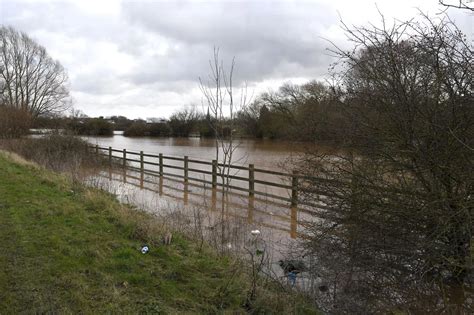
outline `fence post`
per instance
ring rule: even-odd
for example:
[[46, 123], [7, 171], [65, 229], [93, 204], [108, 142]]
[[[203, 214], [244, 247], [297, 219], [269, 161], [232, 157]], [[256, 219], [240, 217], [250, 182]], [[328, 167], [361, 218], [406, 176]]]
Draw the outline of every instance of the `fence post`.
[[251, 224], [253, 223], [254, 211], [254, 197], [249, 197], [248, 200], [248, 208], [247, 221], [250, 225]]
[[291, 200], [291, 206], [293, 207], [297, 207], [298, 199], [298, 176], [297, 178], [298, 173], [295, 171], [293, 171], [292, 179], [292, 183]]
[[143, 188], [144, 182], [144, 158], [143, 151], [140, 151], [140, 188]]
[[159, 178], [159, 195], [162, 196], [163, 192], [163, 178], [161, 175]]
[[249, 164], [249, 196], [252, 197], [254, 196], [255, 183], [254, 182], [254, 164]]
[[216, 189], [212, 189], [211, 198], [211, 211], [216, 211], [217, 198], [217, 194]]
[[188, 156], [184, 156], [184, 182], [187, 183], [188, 183]]
[[217, 186], [217, 160], [212, 160], [212, 188], [216, 188]]
[[109, 166], [113, 165], [112, 164], [112, 147], [109, 146], [108, 152], [109, 158]]
[[159, 175], [162, 176], [163, 176], [163, 154], [161, 153], [159, 153]]
[[290, 237], [294, 239], [297, 237], [297, 229], [298, 225], [297, 216], [297, 210], [296, 205], [295, 207], [291, 207], [291, 212], [290, 231]]

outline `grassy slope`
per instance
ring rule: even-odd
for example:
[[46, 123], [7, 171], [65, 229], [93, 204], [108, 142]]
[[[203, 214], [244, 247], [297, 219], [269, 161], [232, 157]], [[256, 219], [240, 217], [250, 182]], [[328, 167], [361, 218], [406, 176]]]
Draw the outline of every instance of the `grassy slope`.
[[[172, 246], [152, 245], [150, 253], [143, 256], [139, 250], [144, 241], [158, 244], [139, 227], [128, 209], [114, 201], [110, 195], [90, 189], [84, 189], [79, 193], [71, 191], [71, 186], [64, 178], [41, 169], [15, 163], [0, 154], [0, 313], [43, 313], [47, 312], [62, 313], [147, 312], [163, 312], [168, 313], [185, 312], [211, 313], [224, 311], [243, 312], [242, 306], [248, 286], [244, 277], [238, 276], [229, 282], [233, 267], [228, 259], [216, 257], [210, 250], [199, 252], [191, 242], [181, 237], [174, 237]], [[139, 214], [142, 220], [148, 218], [143, 214]]]

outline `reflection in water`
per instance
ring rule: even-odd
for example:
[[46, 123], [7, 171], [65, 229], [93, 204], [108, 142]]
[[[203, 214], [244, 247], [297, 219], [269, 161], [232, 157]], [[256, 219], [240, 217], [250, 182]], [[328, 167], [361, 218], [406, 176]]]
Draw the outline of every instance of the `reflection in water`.
[[[271, 274], [278, 276], [283, 273], [277, 261], [289, 257], [298, 257], [306, 260], [298, 250], [296, 239], [304, 233], [300, 222], [311, 220], [310, 214], [303, 208], [290, 207], [289, 203], [275, 201], [259, 196], [249, 197], [246, 193], [230, 191], [224, 200], [221, 189], [213, 189], [210, 184], [196, 184], [192, 182], [185, 182], [171, 177], [146, 174], [128, 169], [109, 169], [90, 178], [89, 183], [115, 194], [120, 201], [137, 206], [158, 216], [173, 227], [183, 228], [182, 224], [173, 225], [177, 219], [184, 218], [187, 225], [201, 224], [208, 235], [215, 233], [222, 215], [230, 219], [228, 228], [232, 235], [226, 242], [231, 249], [237, 253], [246, 253], [246, 247], [252, 239], [251, 231], [257, 229], [261, 231], [259, 238], [264, 246], [269, 263], [267, 267]], [[302, 273], [297, 280], [297, 286], [304, 290], [310, 290], [314, 284], [314, 279], [308, 277], [307, 273]], [[221, 207], [225, 199], [225, 212]], [[309, 266], [312, 261], [307, 261]]]

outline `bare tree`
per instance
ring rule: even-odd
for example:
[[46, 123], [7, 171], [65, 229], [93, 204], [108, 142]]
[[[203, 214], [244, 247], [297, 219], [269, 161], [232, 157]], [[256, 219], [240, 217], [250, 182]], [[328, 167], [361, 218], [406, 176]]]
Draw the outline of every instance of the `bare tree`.
[[224, 224], [226, 204], [226, 198], [230, 187], [231, 166], [234, 162], [234, 153], [239, 144], [235, 140], [235, 120], [238, 110], [245, 107], [248, 103], [246, 86], [235, 93], [233, 79], [235, 63], [235, 58], [232, 60], [229, 71], [227, 73], [219, 54], [219, 49], [214, 47], [213, 59], [209, 61], [210, 68], [211, 72], [207, 80], [199, 79], [200, 83], [200, 88], [204, 97], [204, 107], [207, 108], [210, 118], [209, 122], [215, 138], [216, 165], [222, 188], [221, 207], [222, 242], [225, 242], [225, 228]]
[[0, 102], [7, 106], [29, 111], [34, 118], [44, 114], [56, 113], [65, 110], [69, 105], [67, 82], [67, 75], [64, 69], [59, 62], [54, 60], [47, 54], [46, 49], [35, 42], [26, 34], [17, 31], [11, 27], [0, 26]]
[[451, 21], [442, 18], [434, 20], [423, 15], [420, 20], [386, 26], [384, 19], [382, 27], [343, 27], [357, 48], [351, 52], [336, 48], [332, 51], [339, 57], [343, 72], [337, 73], [339, 85], [335, 88], [333, 100], [339, 103], [344, 112], [346, 125], [341, 127], [346, 133], [347, 145], [340, 156], [326, 156], [315, 150], [304, 156], [300, 164], [300, 173], [318, 176], [318, 180], [308, 179], [302, 183], [303, 201], [318, 205], [314, 221], [307, 223], [309, 236], [304, 243], [307, 253], [313, 256], [316, 262], [313, 272], [329, 289], [317, 296], [321, 306], [332, 312], [369, 313], [403, 311], [410, 313], [457, 312], [471, 313], [473, 309], [473, 268], [474, 156], [471, 149], [474, 144], [473, 51], [465, 37]]

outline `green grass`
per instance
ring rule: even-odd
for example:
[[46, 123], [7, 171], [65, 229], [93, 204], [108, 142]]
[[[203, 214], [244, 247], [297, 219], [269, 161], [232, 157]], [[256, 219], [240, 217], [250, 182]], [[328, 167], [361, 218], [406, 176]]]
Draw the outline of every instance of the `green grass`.
[[[171, 246], [160, 245], [160, 224], [148, 215], [120, 204], [106, 193], [83, 187], [75, 187], [64, 177], [34, 166], [15, 161], [0, 152], [0, 314], [13, 313], [189, 313], [242, 313], [246, 311], [243, 306], [249, 286], [248, 278], [239, 271], [236, 277], [231, 277], [236, 271], [236, 261], [216, 255], [207, 247], [201, 252], [192, 241], [175, 234]], [[253, 309], [255, 313], [305, 313], [313, 311], [303, 299], [274, 287], [269, 289], [261, 288]], [[152, 248], [148, 254], [141, 254], [140, 249], [145, 242]]]

